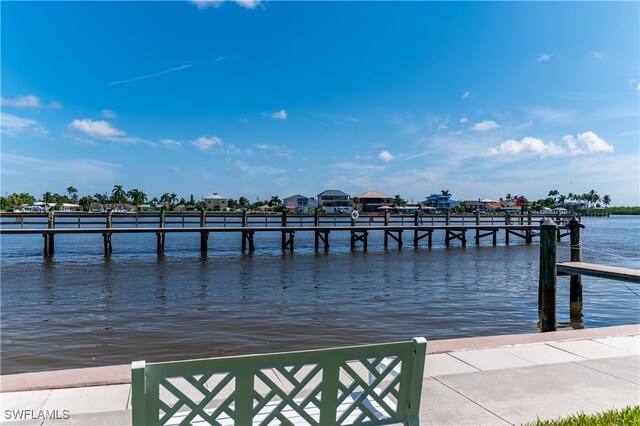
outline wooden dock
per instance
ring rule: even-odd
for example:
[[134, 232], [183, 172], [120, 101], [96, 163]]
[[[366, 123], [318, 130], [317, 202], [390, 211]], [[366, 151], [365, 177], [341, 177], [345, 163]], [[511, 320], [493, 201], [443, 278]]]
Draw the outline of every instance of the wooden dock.
[[[432, 247], [435, 232], [444, 234], [444, 243], [448, 246], [454, 242], [465, 246], [470, 238], [478, 246], [483, 238], [491, 238], [492, 245], [497, 245], [498, 233], [503, 232], [505, 244], [509, 245], [512, 238], [519, 238], [529, 245], [539, 234], [540, 223], [531, 214], [515, 216], [447, 215], [378, 215], [354, 217], [329, 215], [291, 215], [284, 213], [278, 215], [220, 214], [168, 214], [164, 212], [154, 215], [115, 215], [109, 212], [105, 214], [63, 214], [33, 215], [1, 214], [0, 219], [14, 219], [0, 221], [0, 234], [18, 235], [43, 234], [45, 256], [53, 256], [55, 249], [54, 236], [68, 234], [103, 234], [105, 255], [113, 251], [111, 236], [115, 234], [130, 234], [155, 233], [157, 237], [157, 252], [163, 253], [166, 233], [200, 233], [200, 251], [207, 252], [209, 233], [241, 233], [241, 251], [255, 251], [254, 234], [265, 232], [280, 232], [282, 236], [281, 245], [283, 251], [294, 251], [294, 239], [297, 232], [314, 232], [314, 247], [328, 252], [330, 232], [350, 232], [352, 250], [361, 245], [366, 251], [370, 232], [383, 232], [385, 249], [391, 242], [402, 248], [408, 232], [415, 248], [424, 240], [428, 247]], [[567, 227], [559, 227], [557, 234], [558, 241], [567, 234], [561, 231]]]
[[616, 280], [635, 283], [640, 283], [640, 270], [602, 265], [582, 262], [563, 262], [561, 263], [557, 263], [557, 275], [568, 275], [572, 276], [579, 275], [583, 275]]

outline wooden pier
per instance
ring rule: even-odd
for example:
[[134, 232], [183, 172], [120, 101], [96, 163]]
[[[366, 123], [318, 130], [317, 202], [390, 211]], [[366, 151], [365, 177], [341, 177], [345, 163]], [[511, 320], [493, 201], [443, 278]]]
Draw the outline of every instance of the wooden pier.
[[[233, 215], [207, 214], [203, 212], [196, 214], [168, 214], [163, 211], [158, 215], [115, 215], [110, 211], [103, 214], [63, 214], [33, 215], [1, 214], [0, 219], [11, 218], [15, 221], [1, 220], [0, 234], [12, 234], [16, 235], [43, 234], [45, 256], [52, 256], [55, 252], [54, 238], [56, 234], [102, 234], [105, 255], [113, 253], [112, 234], [123, 234], [156, 233], [156, 248], [158, 253], [164, 253], [166, 233], [200, 233], [200, 252], [207, 253], [209, 246], [209, 234], [214, 233], [237, 233], [241, 236], [240, 247], [243, 252], [255, 250], [254, 234], [264, 232], [281, 232], [281, 250], [293, 252], [295, 248], [295, 236], [297, 232], [313, 232], [315, 250], [329, 251], [331, 232], [349, 232], [351, 249], [355, 250], [359, 246], [367, 250], [370, 232], [384, 232], [384, 248], [392, 244], [402, 249], [406, 232], [412, 232], [412, 245], [417, 248], [424, 239], [428, 248], [432, 247], [435, 232], [444, 234], [444, 243], [448, 246], [456, 241], [464, 247], [467, 243], [467, 233], [472, 232], [475, 244], [479, 245], [483, 238], [490, 237], [493, 245], [497, 245], [497, 234], [503, 231], [505, 244], [510, 244], [510, 237], [517, 237], [529, 245], [539, 233], [540, 224], [532, 215], [514, 216], [449, 215], [427, 216], [418, 214], [393, 216], [383, 215], [354, 217], [329, 215], [290, 215], [285, 212], [277, 215], [251, 215], [246, 212]], [[569, 234], [560, 232], [567, 227], [557, 227], [557, 239]]]
[[570, 237], [571, 261], [557, 263], [557, 240], [562, 235], [559, 231], [559, 226], [550, 218], [540, 225], [540, 248], [538, 301], [541, 332], [557, 331], [557, 276], [570, 276], [569, 307], [571, 319], [582, 319], [583, 295], [582, 276], [586, 275], [601, 278], [636, 283], [640, 283], [640, 270], [587, 263], [582, 262], [582, 248], [580, 238], [580, 229], [585, 227], [575, 217], [567, 225]]

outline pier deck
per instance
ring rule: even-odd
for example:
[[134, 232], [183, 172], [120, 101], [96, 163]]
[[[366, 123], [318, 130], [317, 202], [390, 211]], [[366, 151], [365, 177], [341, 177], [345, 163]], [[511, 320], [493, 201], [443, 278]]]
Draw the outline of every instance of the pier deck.
[[563, 262], [561, 263], [557, 263], [557, 269], [558, 275], [584, 275], [636, 283], [640, 283], [640, 270], [603, 265], [580, 262]]

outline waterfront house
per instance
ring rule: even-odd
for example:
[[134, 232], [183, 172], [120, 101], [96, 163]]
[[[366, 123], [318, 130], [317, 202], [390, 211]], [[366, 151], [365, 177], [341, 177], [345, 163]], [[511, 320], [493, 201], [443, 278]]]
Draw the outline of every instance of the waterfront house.
[[353, 210], [351, 196], [340, 190], [326, 190], [317, 195], [317, 206], [324, 208], [325, 212], [331, 214], [349, 213]]
[[563, 215], [568, 214], [568, 210], [564, 208], [556, 208], [552, 209], [548, 208], [545, 208], [540, 212], [544, 215]]
[[283, 208], [292, 211], [296, 213], [309, 213], [313, 211], [316, 207], [316, 201], [312, 196], [311, 198], [298, 194], [283, 199]]
[[437, 209], [442, 210], [451, 209], [457, 207], [460, 203], [459, 201], [452, 198], [448, 195], [438, 194], [433, 194], [429, 196], [425, 200], [420, 203], [431, 206]]
[[353, 197], [354, 203], [356, 199], [360, 211], [365, 212], [382, 212], [386, 208], [392, 209], [394, 205], [394, 197], [387, 195], [374, 191], [368, 191], [361, 194], [357, 195]]
[[217, 193], [214, 192], [213, 194], [203, 198], [207, 210], [220, 211], [226, 211], [228, 207], [228, 198], [221, 196]]
[[487, 209], [487, 202], [486, 202], [479, 199], [477, 201], [475, 200], [466, 200], [462, 203], [465, 209], [465, 211], [470, 212], [478, 211], [481, 212], [485, 212]]

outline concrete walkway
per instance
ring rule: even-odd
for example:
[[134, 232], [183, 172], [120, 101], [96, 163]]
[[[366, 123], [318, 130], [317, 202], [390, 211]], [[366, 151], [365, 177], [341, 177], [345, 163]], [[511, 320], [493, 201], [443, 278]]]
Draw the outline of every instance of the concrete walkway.
[[[423, 389], [420, 420], [424, 425], [519, 424], [534, 421], [538, 418], [551, 419], [582, 411], [588, 413], [640, 404], [640, 325], [625, 326], [549, 333], [446, 340], [429, 342]], [[84, 369], [2, 376], [0, 399], [0, 424], [23, 425], [131, 425], [131, 387], [127, 381], [128, 365], [98, 369]], [[62, 420], [15, 420], [18, 414], [36, 417], [42, 411], [55, 414]]]

